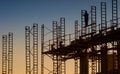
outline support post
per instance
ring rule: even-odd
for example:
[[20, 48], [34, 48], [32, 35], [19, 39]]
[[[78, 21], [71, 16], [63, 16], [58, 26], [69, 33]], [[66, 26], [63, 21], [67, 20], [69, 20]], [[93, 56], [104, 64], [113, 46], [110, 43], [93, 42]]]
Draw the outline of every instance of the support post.
[[105, 44], [103, 44], [101, 48], [101, 74], [108, 74], [107, 71], [108, 71], [108, 67], [107, 54], [107, 45]]
[[80, 57], [80, 74], [88, 74], [88, 60], [87, 55], [86, 55], [82, 53]]
[[33, 26], [33, 74], [38, 74], [38, 24], [34, 23]]
[[25, 48], [26, 54], [25, 52], [26, 58], [26, 74], [31, 74], [31, 62], [30, 51], [31, 53], [30, 48], [30, 28], [31, 27], [27, 26], [25, 28]]
[[44, 53], [43, 55], [44, 49], [44, 23], [41, 27], [41, 74], [44, 74]]
[[[75, 40], [79, 39], [78, 38], [78, 20], [75, 20]], [[74, 71], [75, 69], [74, 73], [77, 74], [78, 74], [78, 60], [75, 56], [74, 62], [75, 61], [74, 65], [75, 63], [75, 68]], [[76, 50], [77, 50], [77, 49], [76, 48]], [[74, 53], [75, 53], [75, 52], [74, 51]]]
[[118, 1], [116, 0], [112, 0], [112, 30], [115, 30], [118, 26]]
[[2, 38], [2, 74], [7, 74], [7, 35], [3, 35]]
[[10, 33], [9, 31], [8, 38], [8, 74], [13, 74], [13, 33]]
[[[60, 33], [60, 39], [62, 40], [59, 41], [60, 45], [60, 49], [61, 48], [65, 46], [65, 19], [66, 18], [62, 17], [60, 19], [60, 30], [61, 28]], [[61, 74], [66, 74], [66, 64], [65, 60], [60, 60], [60, 65], [61, 71], [60, 69], [61, 73], [60, 71]], [[66, 56], [62, 55], [61, 54], [60, 59], [64, 59], [64, 57]]]

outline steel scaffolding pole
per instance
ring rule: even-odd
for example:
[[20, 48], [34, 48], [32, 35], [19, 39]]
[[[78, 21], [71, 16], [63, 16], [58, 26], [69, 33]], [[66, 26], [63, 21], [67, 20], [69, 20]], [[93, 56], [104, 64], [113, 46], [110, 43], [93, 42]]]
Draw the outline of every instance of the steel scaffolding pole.
[[[106, 9], [106, 2], [101, 2], [101, 30], [102, 36], [105, 35], [106, 35], [107, 29], [107, 22], [106, 18], [107, 20]], [[107, 60], [107, 51], [108, 50], [103, 48], [105, 47], [106, 49], [107, 44], [106, 42], [104, 45], [103, 43], [101, 49], [102, 47], [101, 51], [102, 49], [101, 55], [104, 54], [105, 54], [105, 56], [101, 56], [101, 62], [99, 57], [99, 64], [98, 62], [99, 65], [98, 66], [100, 67], [98, 71], [99, 74], [100, 72], [105, 74], [106, 73], [108, 72], [106, 70], [108, 69], [103, 70], [104, 68], [102, 68], [103, 66], [104, 63], [105, 64], [105, 67], [106, 69], [107, 67], [107, 63], [106, 65], [105, 63], [107, 62], [104, 60]], [[101, 65], [100, 66], [100, 64], [101, 64]], [[104, 61], [105, 61], [105, 62], [104, 62]]]
[[84, 18], [85, 20], [84, 15], [84, 14], [86, 10], [81, 10], [81, 34], [82, 36], [86, 34], [85, 22]]
[[31, 27], [27, 26], [25, 28], [25, 48], [26, 54], [25, 52], [26, 58], [26, 74], [31, 74], [31, 63], [30, 50], [30, 28]]
[[58, 44], [57, 39], [57, 28], [58, 22], [56, 21], [54, 21], [52, 22], [53, 26], [53, 44], [56, 50], [57, 46], [57, 42]]
[[75, 20], [75, 39], [78, 39], [79, 35], [78, 37], [78, 20]]
[[[106, 18], [106, 2], [101, 2], [101, 30], [103, 35], [106, 34], [107, 25]], [[106, 73], [108, 72], [102, 69], [102, 73]], [[106, 54], [103, 52], [101, 52], [101, 56], [103, 54], [107, 55], [107, 52]], [[106, 42], [103, 46], [102, 44], [103, 48], [105, 46], [107, 46]], [[103, 58], [102, 56], [101, 59], [105, 60], [104, 56]], [[107, 49], [103, 50], [101, 51], [106, 51]], [[103, 65], [103, 63], [100, 64]], [[107, 68], [107, 66], [105, 66], [106, 68]], [[101, 62], [103, 62], [102, 60]], [[101, 66], [101, 68], [102, 68], [102, 67]], [[106, 69], [106, 70], [107, 70], [107, 69]]]
[[63, 45], [65, 45], [65, 18], [63, 17], [60, 18], [60, 22], [61, 34], [61, 40]]
[[[25, 52], [25, 56], [26, 56], [26, 74], [32, 74], [33, 73], [33, 74], [38, 74], [38, 24], [34, 23], [32, 28], [31, 28], [28, 26], [25, 27], [25, 50], [26, 52]], [[31, 43], [30, 34], [32, 34], [33, 37], [33, 40], [32, 41], [33, 41], [33, 48], [31, 53], [30, 46], [32, 45], [30, 44]], [[33, 67], [31, 70], [31, 66]], [[33, 63], [33, 65], [30, 64]], [[32, 55], [32, 58], [31, 55]], [[32, 59], [32, 62], [31, 62]], [[33, 52], [33, 53], [32, 53]], [[33, 71], [33, 72], [32, 72]]]
[[[118, 1], [116, 0], [112, 0], [112, 30], [116, 30], [118, 27]], [[116, 63], [114, 62], [119, 61], [115, 59], [116, 53], [115, 55], [115, 50], [116, 42], [118, 45], [118, 42], [113, 41], [112, 45], [113, 47], [113, 51], [112, 49], [113, 55], [113, 73], [115, 73], [115, 67]]]
[[13, 33], [10, 33], [9, 31], [8, 38], [8, 74], [13, 74]]
[[91, 6], [91, 29], [92, 35], [96, 33], [96, 6]]
[[[60, 45], [60, 47], [61, 49], [64, 45], [65, 47], [65, 19], [66, 18], [62, 17], [60, 19], [60, 35], [61, 33], [60, 38], [62, 40], [59, 41]], [[61, 62], [60, 66], [61, 70], [61, 74], [66, 74], [66, 64], [65, 60], [60, 60], [60, 64]], [[66, 56], [62, 55], [60, 57], [61, 59], [65, 59], [63, 58]]]
[[38, 74], [38, 24], [34, 23], [33, 26], [33, 74]]
[[84, 36], [86, 33], [86, 29], [85, 22], [84, 18], [85, 19], [84, 15], [86, 10], [81, 10], [81, 36]]
[[[80, 58], [81, 56], [80, 61], [80, 73], [83, 74], [88, 74], [88, 59], [86, 54], [82, 53], [81, 52]], [[87, 28], [85, 24], [85, 17], [84, 17], [86, 10], [81, 10], [81, 35], [84, 40], [86, 38], [85, 34], [86, 36], [86, 32]], [[86, 50], [86, 49], [85, 48], [85, 50]]]
[[118, 19], [117, 21], [118, 17], [118, 1], [116, 0], [112, 0], [112, 30], [116, 29], [118, 26]]
[[7, 35], [3, 35], [2, 38], [2, 74], [7, 74]]
[[[75, 40], [79, 39], [78, 38], [78, 20], [75, 20]], [[75, 72], [73, 73], [78, 74], [78, 59], [76, 58], [74, 59], [75, 63], [74, 61], [75, 66], [75, 70], [74, 68]]]
[[[56, 49], [58, 48], [58, 43], [57, 30], [57, 25], [58, 25], [57, 21], [53, 21], [53, 47], [51, 48]], [[59, 70], [58, 67], [59, 69], [58, 65], [59, 67], [58, 60], [58, 54], [53, 54], [53, 74], [59, 74]]]
[[106, 15], [107, 17], [106, 12], [106, 2], [101, 2], [101, 30], [103, 34], [106, 34], [107, 26], [107, 20], [105, 19], [107, 19]]
[[[96, 6], [91, 6], [91, 34], [92, 32], [91, 37], [93, 40], [92, 36], [93, 37], [96, 32]], [[97, 69], [96, 68], [96, 56], [93, 55], [92, 58], [92, 74], [95, 74]], [[94, 44], [91, 49], [92, 49], [92, 53], [93, 52], [96, 50], [94, 46]]]
[[44, 53], [43, 55], [44, 49], [44, 23], [41, 27], [41, 74], [44, 74]]

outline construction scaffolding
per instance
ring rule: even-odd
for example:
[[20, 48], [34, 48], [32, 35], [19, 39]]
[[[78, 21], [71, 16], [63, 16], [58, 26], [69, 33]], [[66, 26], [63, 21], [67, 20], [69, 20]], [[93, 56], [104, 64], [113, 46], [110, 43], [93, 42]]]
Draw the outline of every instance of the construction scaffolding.
[[[75, 40], [77, 40], [79, 36], [78, 32], [79, 34], [78, 29], [79, 23], [78, 25], [78, 20], [75, 20]], [[78, 68], [79, 70], [78, 66], [78, 62], [79, 62], [77, 57], [74, 58], [75, 64], [75, 71], [74, 69], [75, 74], [78, 74], [79, 73]]]
[[[53, 44], [51, 48], [51, 50], [56, 50], [54, 49], [62, 48], [65, 44], [65, 18], [60, 18], [60, 23], [59, 25], [57, 21], [53, 21]], [[65, 67], [65, 61], [60, 59], [64, 58], [64, 56], [63, 55], [59, 56], [59, 51], [55, 54], [53, 54], [53, 74], [66, 74], [65, 70], [66, 72]]]
[[74, 34], [65, 34], [65, 18], [63, 17], [60, 18], [60, 22], [56, 21], [54, 21], [52, 22], [53, 26], [53, 30], [49, 32], [52, 32], [52, 39], [45, 41], [45, 36], [46, 34], [44, 30], [44, 25], [41, 26], [41, 74], [44, 74], [44, 68], [49, 69], [44, 66], [44, 56], [46, 55], [50, 57], [52, 59], [53, 63], [53, 70], [49, 70], [51, 74], [66, 74], [66, 61], [69, 59], [74, 59], [75, 68], [74, 73], [77, 74], [120, 74], [120, 49], [119, 51], [120, 45], [120, 34], [119, 36], [120, 30], [119, 23], [120, 21], [118, 17], [118, 1], [116, 0], [112, 0], [112, 17], [110, 21], [107, 20], [107, 3], [105, 2], [101, 2], [101, 11], [101, 18], [100, 20], [98, 19], [100, 22], [101, 23], [97, 25], [97, 11], [96, 6], [91, 6], [91, 14], [90, 16], [91, 22], [88, 22], [88, 15], [87, 10], [81, 10], [81, 26], [79, 30], [79, 27], [78, 20], [75, 21], [75, 30]]
[[13, 74], [13, 33], [9, 32], [8, 35], [7, 37], [7, 35], [3, 35], [2, 38], [2, 74]]
[[13, 33], [9, 33], [8, 36], [8, 74], [13, 74]]
[[7, 74], [7, 35], [3, 35], [2, 38], [2, 74]]
[[[26, 59], [26, 74], [38, 74], [38, 24], [34, 23], [32, 28], [31, 28], [28, 26], [25, 27], [25, 49], [26, 53], [25, 51]], [[32, 36], [32, 40], [31, 40], [31, 34]], [[32, 41], [34, 42], [31, 44], [31, 41]], [[31, 50], [31, 46], [32, 45], [32, 48]]]

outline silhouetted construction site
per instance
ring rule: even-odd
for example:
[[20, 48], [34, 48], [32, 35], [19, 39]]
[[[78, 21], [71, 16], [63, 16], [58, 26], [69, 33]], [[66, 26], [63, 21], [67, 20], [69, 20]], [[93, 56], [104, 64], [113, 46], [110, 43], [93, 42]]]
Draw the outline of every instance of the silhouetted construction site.
[[[66, 74], [66, 61], [70, 59], [74, 59], [74, 74], [120, 74], [120, 24], [120, 19], [118, 16], [118, 0], [111, 0], [112, 4], [111, 8], [112, 12], [107, 12], [107, 2], [101, 2], [100, 4], [100, 8], [99, 12], [101, 13], [101, 19], [97, 19], [97, 10], [96, 6], [91, 6], [90, 13], [88, 13], [88, 10], [81, 10], [81, 23], [79, 23], [79, 20], [75, 20], [74, 25], [74, 33], [70, 34], [66, 34], [66, 26], [65, 17], [60, 17], [60, 21], [52, 21], [52, 30], [48, 28], [43, 24], [41, 26], [41, 74], [45, 74], [45, 69], [46, 69], [50, 72], [47, 74]], [[28, 26], [25, 27], [25, 52], [26, 74], [38, 74], [38, 28], [38, 24], [34, 23], [32, 27]], [[3, 35], [2, 38], [2, 74], [13, 74], [13, 33], [10, 32], [8, 35]], [[52, 59], [52, 69], [47, 68], [45, 65], [45, 55], [51, 59]], [[107, 13], [111, 13], [111, 20], [107, 20]], [[97, 21], [100, 21], [100, 24], [97, 23]], [[88, 21], [90, 16], [90, 22]]]
[[[119, 21], [120, 21], [118, 15], [118, 1], [116, 0], [112, 0], [112, 4], [111, 8], [112, 12], [108, 12], [108, 13], [112, 13], [112, 17], [110, 21], [107, 20], [107, 6], [106, 8], [107, 3], [105, 2], [101, 2], [100, 13], [101, 11], [101, 19], [98, 19], [100, 22], [101, 20], [100, 24], [97, 24], [97, 16], [96, 6], [91, 6], [91, 10], [90, 15], [87, 10], [81, 10], [81, 24], [80, 22], [81, 27], [79, 27], [79, 24], [77, 19], [75, 22], [74, 34], [66, 34], [65, 25], [65, 18], [63, 17], [60, 18], [60, 21], [54, 21], [52, 22], [53, 28], [51, 32], [52, 32], [52, 39], [47, 41], [46, 37], [46, 34], [50, 34], [44, 30], [47, 29], [44, 25], [44, 23], [41, 27], [41, 74], [44, 74], [44, 69], [49, 69], [45, 67], [45, 62], [44, 56], [46, 55], [52, 59], [53, 63], [53, 69], [49, 70], [51, 72], [48, 74], [66, 74], [66, 61], [70, 59], [74, 59], [75, 64], [74, 69], [74, 74], [120, 74], [120, 37], [119, 32], [120, 34]], [[89, 15], [91, 17], [90, 20], [92, 22], [88, 22]]]

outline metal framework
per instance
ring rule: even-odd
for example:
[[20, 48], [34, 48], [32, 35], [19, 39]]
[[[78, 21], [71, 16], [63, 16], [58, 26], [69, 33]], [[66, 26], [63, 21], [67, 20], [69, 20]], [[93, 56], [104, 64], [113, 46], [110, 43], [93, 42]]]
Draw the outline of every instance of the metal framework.
[[[60, 37], [61, 41], [60, 39], [60, 48], [64, 47], [65, 45], [65, 19], [66, 18], [62, 17], [60, 19], [60, 35], [61, 33]], [[61, 67], [61, 74], [66, 74], [66, 65], [65, 60], [61, 60], [61, 65], [60, 63]], [[60, 58], [63, 59], [64, 59], [64, 55], [61, 55]]]
[[9, 32], [8, 35], [7, 37], [7, 35], [3, 35], [2, 38], [2, 74], [13, 74], [13, 33]]
[[[34, 23], [32, 28], [31, 28], [28, 26], [25, 27], [25, 46], [26, 54], [25, 52], [26, 56], [26, 74], [32, 74], [33, 71], [33, 74], [38, 74], [38, 24]], [[30, 43], [31, 38], [30, 40], [30, 33], [33, 37], [33, 47], [32, 51], [34, 52], [31, 52], [31, 47], [30, 49], [31, 43], [30, 45], [31, 41]], [[32, 70], [31, 67], [31, 66], [33, 66]], [[30, 64], [33, 63], [33, 65]], [[32, 58], [31, 56], [32, 54]]]
[[107, 21], [106, 18], [107, 20], [106, 16], [107, 18], [106, 11], [106, 2], [101, 2], [101, 29], [104, 34], [104, 30], [106, 34], [107, 25]]
[[7, 74], [7, 35], [3, 35], [2, 38], [2, 74]]
[[[108, 67], [107, 69], [108, 66], [107, 65], [107, 43], [105, 43], [101, 45], [101, 52], [102, 50], [101, 55], [101, 73], [106, 74], [107, 72]], [[107, 20], [106, 15], [106, 2], [101, 2], [101, 29], [102, 35], [106, 35], [107, 29], [107, 21], [106, 18]], [[104, 65], [105, 63], [106, 65]]]
[[[80, 73], [83, 74], [88, 74], [88, 67], [87, 69], [88, 65], [88, 61], [87, 56], [85, 53], [84, 55], [80, 55], [81, 59], [80, 57]], [[84, 15], [86, 10], [81, 10], [81, 34], [82, 38], [81, 36], [82, 39], [86, 39], [86, 33], [87, 27], [85, 25], [85, 20], [83, 19], [85, 19]], [[86, 48], [85, 50], [84, 48], [82, 52], [86, 53]]]
[[30, 28], [31, 27], [27, 26], [25, 28], [25, 43], [26, 49], [25, 47], [26, 51], [26, 74], [31, 74], [31, 65], [30, 52], [31, 52], [30, 49]]
[[[58, 22], [57, 21], [53, 21], [53, 45], [52, 49], [54, 50], [54, 49], [58, 48], [58, 31], [57, 30], [58, 26]], [[59, 62], [60, 60], [59, 59], [58, 54], [53, 54], [53, 74], [59, 74], [60, 73], [59, 69], [60, 71]]]
[[117, 21], [118, 17], [118, 3], [117, 2], [119, 1], [115, 0], [112, 0], [112, 25], [113, 29], [112, 27], [113, 31], [117, 26], [118, 28], [118, 19]]
[[[42, 52], [43, 54], [47, 54], [53, 56], [53, 74], [66, 74], [64, 73], [65, 69], [65, 64], [63, 64], [67, 59], [74, 59], [75, 68], [75, 74], [79, 74], [80, 71], [80, 74], [90, 74], [88, 73], [95, 74], [119, 74], [120, 72], [120, 68], [119, 70], [120, 64], [120, 42], [120, 35], [117, 33], [120, 33], [120, 28], [118, 25], [118, 9], [117, 5], [118, 1], [116, 0], [112, 0], [112, 21], [111, 26], [108, 22], [107, 24], [107, 12], [106, 7], [107, 9], [106, 2], [101, 2], [101, 19], [97, 19], [101, 21], [100, 25], [99, 23], [99, 28], [98, 30], [97, 21], [96, 6], [91, 6], [91, 23], [86, 25], [85, 22], [85, 16], [86, 10], [81, 10], [81, 35], [78, 35], [78, 21], [75, 21], [75, 32], [74, 39], [70, 37], [73, 34], [65, 35], [65, 20], [63, 21], [64, 25], [63, 26], [59, 25], [59, 22], [55, 21], [53, 21], [53, 43], [52, 41], [49, 45], [51, 46], [51, 50], [45, 51], [44, 53], [44, 46]], [[43, 27], [42, 30], [42, 38], [44, 41], [43, 37], [44, 37], [43, 32]], [[64, 44], [64, 40], [65, 42], [66, 40], [70, 40], [69, 41]], [[80, 70], [78, 70], [79, 68], [79, 64], [80, 66]], [[43, 44], [45, 42], [43, 41], [42, 41]], [[69, 39], [65, 39], [65, 37], [67, 38]], [[79, 59], [79, 63], [78, 65], [78, 61]], [[62, 63], [63, 65], [63, 67], [62, 68]], [[67, 44], [68, 42], [68, 45], [65, 45]], [[61, 21], [60, 22], [61, 24]]]
[[91, 31], [93, 34], [96, 33], [96, 6], [91, 6]]
[[78, 20], [76, 20], [75, 23], [75, 39], [78, 39], [79, 35], [78, 34]]
[[[78, 38], [78, 20], [76, 20], [75, 23], [75, 40], [79, 39]], [[75, 60], [75, 74], [78, 74], [78, 59], [77, 58], [73, 59]]]
[[9, 31], [8, 38], [8, 74], [13, 74], [13, 33], [10, 33]]
[[83, 19], [85, 19], [84, 15], [86, 10], [81, 10], [81, 34], [83, 37], [86, 33], [85, 20]]
[[34, 23], [33, 26], [33, 74], [38, 74], [38, 24]]
[[41, 74], [44, 74], [44, 53], [43, 55], [44, 49], [44, 23], [41, 27]]
[[[96, 31], [96, 6], [91, 6], [91, 36], [92, 40], [94, 35], [95, 35]], [[96, 56], [93, 55], [92, 58], [92, 74], [95, 74], [96, 72]], [[92, 45], [91, 49], [93, 53], [95, 51], [95, 47], [93, 43], [93, 47]]]
[[[112, 28], [113, 26], [112, 30], [116, 30], [118, 27], [118, 3], [117, 5], [118, 1], [116, 0], [112, 0]], [[112, 62], [113, 60], [113, 65], [112, 70], [113, 68], [113, 73], [117, 73], [115, 72], [116, 68], [116, 62], [118, 62], [118, 59], [117, 61], [118, 57], [117, 59], [115, 58], [116, 54], [118, 55], [116, 52], [115, 54], [116, 50], [115, 46], [116, 48], [116, 44], [117, 46], [119, 41], [114, 41], [112, 42], [111, 43], [113, 47], [112, 54], [113, 52], [113, 58]], [[118, 68], [119, 68], [119, 67], [118, 66]]]

